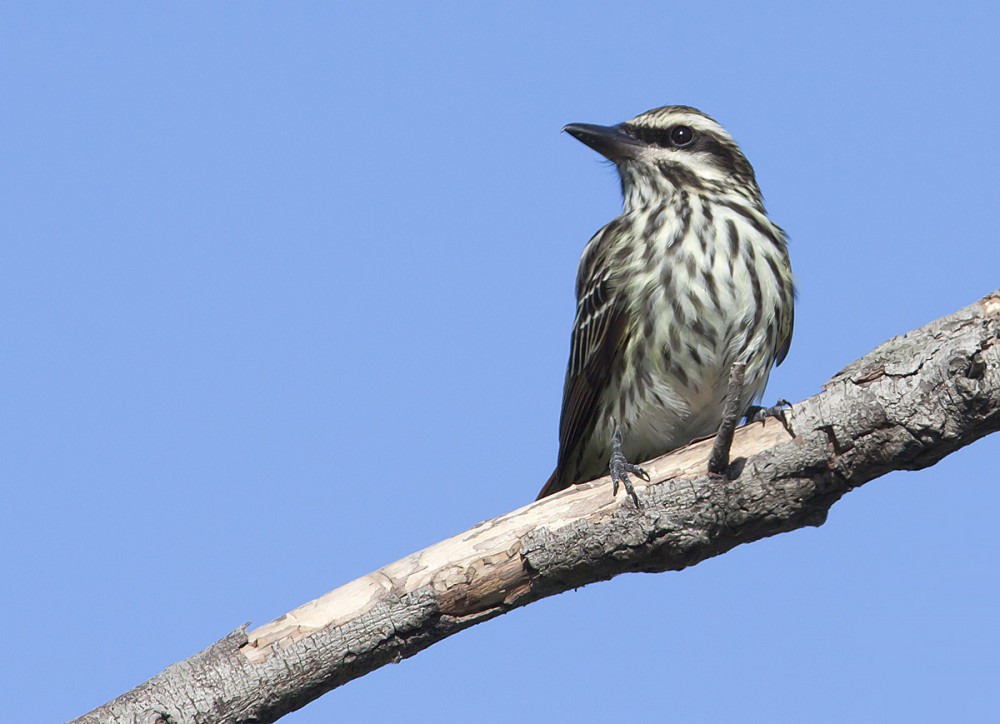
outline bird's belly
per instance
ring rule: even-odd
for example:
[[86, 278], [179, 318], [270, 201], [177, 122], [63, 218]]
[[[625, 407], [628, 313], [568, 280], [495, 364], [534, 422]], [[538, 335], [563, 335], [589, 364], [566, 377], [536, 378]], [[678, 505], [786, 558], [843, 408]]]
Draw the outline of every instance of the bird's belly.
[[747, 356], [737, 351], [745, 347], [747, 330], [741, 320], [733, 320], [732, 325], [718, 324], [716, 329], [721, 333], [716, 343], [707, 342], [678, 345], [666, 339], [652, 339], [651, 349], [660, 353], [646, 376], [635, 384], [636, 392], [622, 409], [623, 451], [630, 460], [646, 460], [687, 444], [694, 439], [714, 434], [721, 422], [732, 366], [737, 361], [748, 362], [747, 373], [740, 397], [741, 410], [762, 395], [766, 384], [770, 365], [758, 360], [756, 353]]
[[684, 445], [694, 439], [714, 433], [721, 421], [727, 387], [728, 373], [720, 369], [703, 369], [703, 379], [695, 380], [689, 378], [683, 381], [667, 376], [659, 380], [654, 379], [649, 394], [636, 398], [634, 405], [624, 414], [623, 439], [623, 450], [630, 459], [647, 459]]

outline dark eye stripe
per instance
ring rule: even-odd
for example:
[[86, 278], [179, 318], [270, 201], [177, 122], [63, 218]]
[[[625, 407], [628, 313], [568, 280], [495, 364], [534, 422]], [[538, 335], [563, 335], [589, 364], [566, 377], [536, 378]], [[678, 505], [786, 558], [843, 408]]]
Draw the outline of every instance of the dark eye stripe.
[[686, 124], [681, 124], [664, 128], [623, 124], [621, 128], [634, 137], [648, 144], [663, 148], [686, 148], [696, 144], [701, 135]]
[[679, 149], [690, 152], [705, 153], [714, 156], [720, 166], [737, 176], [747, 179], [749, 183], [755, 183], [753, 170], [749, 163], [734, 143], [718, 137], [710, 131], [693, 129], [693, 140], [685, 145], [681, 146], [671, 140], [671, 133], [685, 123], [663, 127], [655, 127], [624, 123], [618, 127], [623, 131], [643, 142], [660, 148]]
[[625, 124], [622, 129], [632, 136], [646, 143], [660, 147], [666, 148], [674, 146], [670, 139], [670, 135], [672, 128], [660, 128], [644, 126], [636, 126]]

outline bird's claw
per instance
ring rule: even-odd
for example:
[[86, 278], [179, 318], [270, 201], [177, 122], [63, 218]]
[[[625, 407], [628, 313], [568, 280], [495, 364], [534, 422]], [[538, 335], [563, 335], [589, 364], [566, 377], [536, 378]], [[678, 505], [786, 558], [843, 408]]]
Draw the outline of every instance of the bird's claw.
[[609, 464], [609, 469], [613, 484], [613, 495], [617, 495], [620, 484], [624, 486], [627, 493], [632, 499], [637, 508], [641, 507], [639, 499], [628, 474], [633, 474], [646, 482], [650, 482], [650, 476], [643, 468], [628, 461], [621, 449], [622, 434], [620, 426], [616, 424], [612, 439], [612, 449]]
[[792, 409], [792, 404], [783, 398], [779, 398], [774, 406], [765, 407], [754, 405], [747, 410], [746, 417], [747, 423], [756, 422], [765, 422], [767, 418], [773, 417], [779, 419], [787, 428], [788, 422], [785, 411]]

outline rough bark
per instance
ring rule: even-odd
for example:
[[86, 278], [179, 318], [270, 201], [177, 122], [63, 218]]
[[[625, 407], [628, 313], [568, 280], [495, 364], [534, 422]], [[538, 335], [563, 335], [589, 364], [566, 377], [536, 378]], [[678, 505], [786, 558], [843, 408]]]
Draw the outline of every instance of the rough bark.
[[570, 489], [482, 524], [339, 588], [247, 634], [246, 625], [195, 656], [173, 665], [146, 683], [80, 718], [78, 722], [271, 722], [328, 691], [383, 665], [408, 657], [451, 634], [541, 598], [630, 571], [679, 570], [744, 543], [800, 527], [822, 525], [832, 504], [847, 492], [894, 469], [921, 469], [1000, 427], [1000, 289], [979, 302], [913, 332], [890, 340], [834, 376], [820, 393], [788, 410], [788, 430], [776, 419], [739, 428], [725, 476], [705, 474], [712, 440], [695, 443], [646, 465], [653, 482], [637, 485], [644, 505], [638, 511], [623, 495], [613, 499], [608, 478]]

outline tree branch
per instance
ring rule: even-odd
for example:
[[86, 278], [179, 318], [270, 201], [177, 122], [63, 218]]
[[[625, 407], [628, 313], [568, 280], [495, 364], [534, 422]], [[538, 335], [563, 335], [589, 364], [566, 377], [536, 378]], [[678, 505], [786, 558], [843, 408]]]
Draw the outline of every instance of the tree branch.
[[458, 631], [544, 597], [627, 572], [679, 570], [744, 543], [801, 527], [822, 525], [832, 504], [847, 492], [894, 469], [921, 469], [1000, 427], [1000, 289], [982, 300], [906, 335], [893, 338], [837, 374], [818, 395], [796, 405], [788, 414], [789, 432], [777, 419], [746, 426], [736, 431], [728, 480], [705, 474], [712, 440], [695, 443], [645, 465], [653, 482], [637, 486], [644, 501], [641, 510], [612, 497], [609, 478], [571, 488], [445, 540], [342, 587], [248, 633], [246, 625], [194, 657], [173, 665], [147, 682], [75, 721], [82, 722], [271, 722], [336, 687], [386, 664], [405, 658]]

